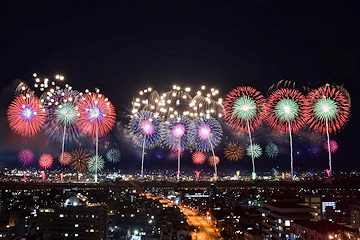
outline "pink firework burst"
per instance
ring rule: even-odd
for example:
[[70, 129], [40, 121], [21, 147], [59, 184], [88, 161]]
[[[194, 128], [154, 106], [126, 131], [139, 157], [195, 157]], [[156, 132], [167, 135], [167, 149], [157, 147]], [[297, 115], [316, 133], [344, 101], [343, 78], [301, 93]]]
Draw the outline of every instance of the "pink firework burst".
[[45, 110], [41, 104], [41, 103], [37, 97], [31, 94], [27, 94], [26, 96], [20, 95], [14, 99], [8, 108], [7, 113], [7, 120], [11, 129], [17, 133], [26, 136], [32, 136], [40, 131], [45, 121], [46, 117]]
[[[330, 145], [330, 153], [336, 153], [338, 149], [338, 145], [336, 141], [332, 140], [329, 141]], [[328, 153], [329, 151], [328, 142], [326, 141], [324, 144], [324, 148]]]
[[225, 115], [224, 117], [228, 124], [233, 130], [245, 133], [249, 131], [247, 126], [249, 125], [250, 131], [253, 132], [260, 127], [264, 115], [265, 105], [265, 99], [263, 95], [258, 91], [254, 88], [247, 86], [243, 87], [238, 87], [232, 90], [227, 94], [223, 105], [225, 109]]
[[77, 123], [80, 130], [84, 133], [90, 136], [95, 138], [98, 133], [98, 137], [102, 137], [108, 134], [114, 126], [116, 121], [116, 114], [115, 109], [113, 105], [103, 94], [90, 92], [84, 95], [76, 104], [78, 114]]
[[202, 152], [196, 151], [198, 152], [194, 152], [192, 155], [192, 160], [194, 164], [199, 165], [204, 163], [206, 159], [206, 157], [204, 153]]
[[39, 166], [44, 169], [46, 170], [52, 166], [53, 162], [53, 157], [49, 154], [42, 154], [39, 160]]
[[31, 164], [34, 158], [34, 154], [31, 150], [27, 149], [20, 151], [18, 156], [19, 162], [25, 166]]
[[62, 153], [60, 154], [58, 159], [62, 166], [63, 165], [65, 166], [70, 164], [71, 162], [71, 154], [67, 152]]
[[220, 158], [217, 156], [215, 156], [215, 162], [214, 159], [213, 155], [212, 157], [211, 155], [208, 159], [209, 163], [210, 166], [215, 167], [215, 163], [216, 161], [216, 165], [218, 165], [220, 162]]
[[[178, 146], [174, 146], [176, 147], [172, 147], [170, 150], [170, 153], [172, 157], [177, 158], [178, 156], [179, 151], [179, 147]], [[184, 152], [184, 148], [180, 147], [180, 156], [183, 157]]]

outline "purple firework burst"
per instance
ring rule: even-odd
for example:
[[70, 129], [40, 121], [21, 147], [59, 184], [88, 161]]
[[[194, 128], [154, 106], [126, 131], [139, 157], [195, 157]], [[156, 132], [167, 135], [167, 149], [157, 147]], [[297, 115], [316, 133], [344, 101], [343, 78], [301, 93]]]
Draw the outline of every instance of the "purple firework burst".
[[27, 149], [20, 151], [20, 152], [18, 156], [19, 162], [25, 166], [30, 164], [33, 160], [34, 158], [34, 154], [31, 150]]

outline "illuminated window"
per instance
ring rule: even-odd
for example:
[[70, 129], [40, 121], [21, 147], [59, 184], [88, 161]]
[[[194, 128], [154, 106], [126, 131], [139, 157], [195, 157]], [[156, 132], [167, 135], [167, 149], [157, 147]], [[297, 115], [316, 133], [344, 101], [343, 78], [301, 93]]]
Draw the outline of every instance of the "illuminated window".
[[290, 220], [285, 220], [285, 226], [290, 226]]
[[59, 217], [62, 218], [64, 217], [64, 214], [60, 214]]

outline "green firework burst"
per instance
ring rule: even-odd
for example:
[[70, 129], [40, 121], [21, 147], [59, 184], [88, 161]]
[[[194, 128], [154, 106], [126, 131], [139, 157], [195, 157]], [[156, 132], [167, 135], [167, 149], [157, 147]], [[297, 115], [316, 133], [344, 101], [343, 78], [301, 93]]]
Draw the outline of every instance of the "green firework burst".
[[105, 162], [102, 157], [103, 156], [92, 156], [88, 162], [88, 171], [93, 173], [101, 171], [104, 167], [105, 166]]
[[253, 99], [246, 95], [242, 95], [244, 96], [238, 98], [234, 103], [233, 107], [233, 111], [236, 117], [240, 118], [242, 120], [248, 120], [252, 118], [256, 115], [257, 111], [257, 106]]
[[55, 111], [55, 116], [58, 121], [62, 124], [66, 126], [69, 126], [74, 124], [77, 117], [75, 104], [70, 103], [66, 103], [57, 107]]
[[274, 109], [275, 113], [279, 119], [280, 121], [285, 122], [290, 121], [294, 119], [298, 116], [299, 112], [299, 107], [295, 100], [286, 98], [288, 99], [282, 99], [275, 105]]
[[317, 118], [323, 121], [334, 119], [338, 112], [339, 111], [335, 101], [326, 98], [322, 98], [315, 103], [314, 109], [314, 113]]
[[252, 157], [252, 151], [253, 153], [254, 158], [257, 158], [261, 156], [262, 154], [262, 149], [260, 145], [258, 144], [254, 144], [252, 145], [252, 149], [251, 151], [251, 146], [248, 146], [247, 151], [247, 155], [250, 157]]

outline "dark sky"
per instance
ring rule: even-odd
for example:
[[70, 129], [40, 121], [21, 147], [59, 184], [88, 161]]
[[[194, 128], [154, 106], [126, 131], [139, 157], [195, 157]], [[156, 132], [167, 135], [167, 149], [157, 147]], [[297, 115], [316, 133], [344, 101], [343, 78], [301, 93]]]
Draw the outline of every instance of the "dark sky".
[[[359, 117], [358, 96], [359, 80], [359, 43], [357, 6], [337, 1], [330, 1], [325, 4], [314, 1], [310, 4], [290, 1], [275, 4], [268, 1], [235, 1], [231, 2], [205, 1], [178, 2], [130, 1], [99, 1], [95, 3], [84, 2], [50, 1], [42, 5], [33, 2], [1, 1], [0, 10], [1, 45], [0, 49], [1, 83], [0, 121], [1, 125], [0, 158], [1, 166], [15, 166], [17, 153], [24, 148], [33, 148], [37, 157], [43, 152], [58, 152], [59, 143], [54, 143], [42, 134], [30, 139], [21, 138], [10, 132], [6, 119], [6, 109], [12, 100], [15, 88], [20, 79], [32, 83], [32, 74], [36, 71], [39, 75], [50, 77], [58, 73], [63, 74], [70, 85], [81, 91], [98, 87], [113, 103], [117, 109], [119, 125], [104, 141], [108, 141], [109, 147], [117, 147], [123, 152], [123, 163], [119, 168], [136, 169], [141, 165], [137, 162], [130, 163], [124, 159], [138, 159], [138, 151], [128, 151], [130, 143], [124, 133], [133, 96], [149, 85], [160, 92], [169, 90], [173, 84], [196, 87], [203, 84], [216, 87], [224, 95], [234, 87], [250, 85], [266, 94], [268, 87], [282, 79], [294, 81], [298, 86], [305, 85], [316, 87], [328, 83], [343, 84], [352, 96], [351, 116], [347, 127], [333, 137], [339, 144], [339, 152], [334, 155], [333, 170], [360, 170], [356, 147]], [[262, 157], [257, 160], [258, 170], [266, 170], [278, 165], [286, 170], [288, 166], [287, 147], [287, 136], [273, 136], [265, 127], [253, 136], [264, 146], [269, 140], [284, 139], [279, 143], [286, 151], [276, 161]], [[307, 159], [298, 163], [302, 170], [307, 168], [324, 169], [327, 165], [324, 152], [318, 159]], [[317, 145], [326, 138], [304, 131], [304, 135], [294, 136], [304, 145]], [[250, 158], [246, 157], [240, 163], [229, 163], [224, 159], [219, 168], [224, 171], [228, 168], [251, 169]], [[164, 170], [163, 166], [175, 169], [176, 160], [164, 165], [160, 160], [150, 159], [147, 166]], [[248, 142], [225, 130], [223, 142], [233, 140]], [[183, 167], [193, 169], [189, 154], [185, 154]], [[84, 147], [92, 141], [83, 138], [79, 141]], [[80, 143], [73, 143], [68, 150], [77, 147]], [[221, 157], [222, 146], [216, 149]], [[317, 144], [311, 141], [318, 139]]]

